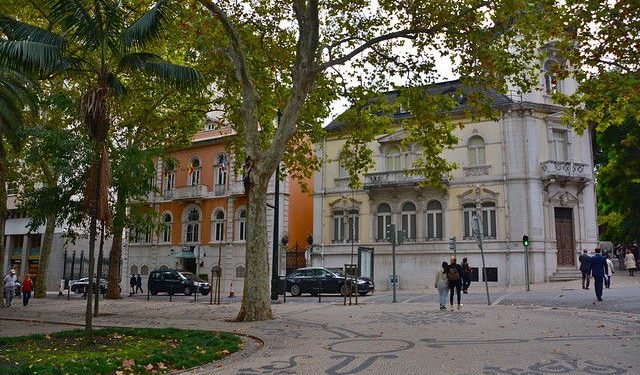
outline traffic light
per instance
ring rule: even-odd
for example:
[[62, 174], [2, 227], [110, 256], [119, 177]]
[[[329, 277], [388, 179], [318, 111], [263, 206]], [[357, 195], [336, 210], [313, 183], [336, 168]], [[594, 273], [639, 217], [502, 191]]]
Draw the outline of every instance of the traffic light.
[[398, 231], [397, 234], [397, 244], [402, 244], [404, 241], [406, 236], [404, 231]]
[[522, 240], [522, 242], [523, 246], [528, 247], [529, 245], [529, 239], [527, 235], [523, 235]]
[[386, 238], [389, 242], [394, 243], [396, 243], [396, 235], [395, 224], [391, 224], [386, 226]]
[[454, 235], [453, 237], [449, 237], [449, 249], [455, 251], [456, 249], [456, 238]]

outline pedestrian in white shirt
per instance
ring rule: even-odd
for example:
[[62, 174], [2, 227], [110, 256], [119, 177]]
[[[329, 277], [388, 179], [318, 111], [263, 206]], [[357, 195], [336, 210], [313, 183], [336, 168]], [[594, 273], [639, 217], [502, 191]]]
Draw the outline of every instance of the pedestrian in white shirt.
[[615, 273], [613, 270], [613, 264], [609, 257], [609, 253], [605, 256], [606, 258], [607, 265], [608, 267], [608, 271], [604, 279], [605, 288], [610, 288], [611, 280], [611, 276]]
[[17, 278], [15, 270], [11, 269], [9, 274], [4, 278], [4, 287], [5, 303], [5, 307], [10, 307], [15, 291], [15, 285]]

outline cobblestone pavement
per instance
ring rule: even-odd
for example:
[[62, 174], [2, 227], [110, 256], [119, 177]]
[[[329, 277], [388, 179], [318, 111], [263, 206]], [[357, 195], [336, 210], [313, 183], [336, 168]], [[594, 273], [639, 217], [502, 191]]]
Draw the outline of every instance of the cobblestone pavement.
[[[239, 307], [237, 301], [211, 307], [206, 301], [195, 302], [183, 297], [171, 302], [166, 299], [125, 298], [117, 301], [101, 301], [101, 316], [94, 319], [96, 326], [171, 327], [235, 332], [260, 339], [246, 338], [247, 353], [234, 355], [223, 362], [184, 372], [191, 375], [212, 374], [253, 375], [272, 374], [501, 374], [507, 375], [568, 374], [640, 374], [640, 311], [604, 311], [598, 307], [607, 304], [607, 289], [604, 302], [593, 309], [588, 307], [593, 296], [571, 284], [543, 284], [533, 286], [531, 292], [540, 306], [526, 302], [512, 304], [515, 300], [531, 298], [519, 287], [490, 289], [494, 304], [489, 307], [480, 284], [475, 285], [460, 310], [439, 311], [434, 290], [399, 292], [398, 303], [390, 303], [388, 291], [359, 299], [359, 306], [343, 306], [341, 297], [324, 298], [321, 304], [314, 298], [298, 299], [291, 303], [272, 305], [277, 319], [268, 322], [234, 323], [225, 320], [234, 317]], [[53, 296], [43, 300], [33, 299], [29, 306], [0, 309], [0, 327], [3, 337], [62, 330], [84, 322], [84, 301], [79, 298], [66, 299]], [[567, 294], [584, 306], [556, 306], [557, 302], [545, 300], [545, 293], [552, 295]], [[637, 281], [629, 279], [618, 284], [618, 289], [637, 294]]]

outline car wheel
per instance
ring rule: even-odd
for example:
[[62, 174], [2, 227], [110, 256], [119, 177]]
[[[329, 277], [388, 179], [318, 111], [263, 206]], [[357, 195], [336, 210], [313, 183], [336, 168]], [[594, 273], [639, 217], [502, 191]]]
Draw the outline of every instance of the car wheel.
[[192, 293], [192, 291], [190, 287], [189, 286], [185, 286], [183, 291], [185, 296], [190, 296]]
[[344, 296], [348, 296], [349, 294], [349, 286], [345, 283], [344, 282], [341, 286], [340, 291], [341, 295]]
[[300, 296], [302, 293], [300, 286], [297, 284], [293, 284], [290, 291], [292, 296]]
[[150, 294], [154, 296], [156, 296], [158, 293], [158, 291], [153, 288], [150, 289]]
[[208, 291], [204, 291], [202, 292], [201, 293], [202, 296], [206, 296], [210, 293]]
[[365, 296], [369, 293], [367, 292], [359, 292], [359, 295], [361, 296]]

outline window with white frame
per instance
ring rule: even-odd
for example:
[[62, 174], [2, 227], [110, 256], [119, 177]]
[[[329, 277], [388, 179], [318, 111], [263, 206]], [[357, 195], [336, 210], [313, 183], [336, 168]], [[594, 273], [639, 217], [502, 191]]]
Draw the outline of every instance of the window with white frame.
[[239, 212], [238, 216], [237, 233], [237, 240], [240, 241], [245, 241], [246, 239], [246, 223], [247, 211], [244, 209]]
[[195, 186], [200, 184], [201, 166], [200, 160], [196, 157], [192, 158], [188, 167], [189, 175], [189, 179], [188, 184], [191, 186]]
[[162, 229], [160, 234], [161, 240], [164, 243], [170, 243], [171, 241], [172, 222], [172, 218], [171, 214], [167, 213], [163, 215]]
[[563, 129], [552, 129], [550, 144], [551, 142], [551, 159], [557, 161], [568, 161], [568, 135], [567, 130]]
[[486, 163], [485, 152], [485, 142], [483, 138], [477, 135], [470, 137], [467, 145], [468, 149], [468, 153], [469, 165], [472, 166], [484, 165]]
[[492, 239], [496, 239], [496, 207], [495, 203], [491, 202], [486, 202], [482, 204], [481, 212], [482, 214], [481, 218], [482, 220], [482, 230], [484, 238]]
[[346, 161], [344, 157], [345, 156], [341, 154], [338, 159], [338, 177], [349, 177], [349, 172], [346, 167]]
[[227, 157], [223, 154], [219, 154], [216, 159], [216, 171], [215, 175], [216, 180], [215, 182], [216, 188], [220, 187], [225, 186], [226, 182], [227, 172], [228, 168]]
[[214, 213], [214, 218], [213, 222], [214, 228], [214, 241], [221, 242], [219, 241], [224, 241], [225, 236], [224, 231], [225, 233], [225, 214], [223, 210], [219, 210]]
[[193, 208], [189, 210], [186, 218], [185, 229], [185, 242], [198, 242], [199, 240], [200, 213], [200, 212], [197, 208]]
[[175, 188], [175, 169], [172, 165], [171, 167], [167, 167], [167, 169], [165, 169], [165, 182], [164, 187], [165, 191], [169, 191]]
[[431, 200], [427, 205], [427, 240], [433, 240], [442, 239], [443, 227], [443, 213], [442, 204], [436, 200]]
[[545, 92], [550, 95], [556, 93], [561, 92], [561, 86], [556, 73], [555, 72], [558, 66], [558, 62], [551, 59], [545, 61], [543, 65], [545, 86]]
[[405, 239], [415, 241], [416, 237], [416, 231], [417, 227], [416, 222], [416, 207], [414, 203], [410, 202], [405, 202], [402, 206], [401, 216], [402, 230], [405, 234]]
[[403, 169], [402, 162], [402, 152], [399, 146], [391, 146], [386, 149], [385, 154], [385, 171], [398, 171]]
[[333, 242], [356, 242], [359, 238], [359, 214], [358, 210], [351, 210], [347, 211], [333, 211]]
[[386, 230], [389, 225], [391, 225], [391, 209], [389, 204], [384, 203], [379, 205], [376, 213], [377, 221], [377, 229], [376, 234], [377, 232], [376, 241], [386, 241]]
[[473, 218], [476, 214], [476, 208], [475, 204], [471, 203], [463, 204], [463, 212], [464, 234], [464, 238], [469, 238], [473, 237]]

